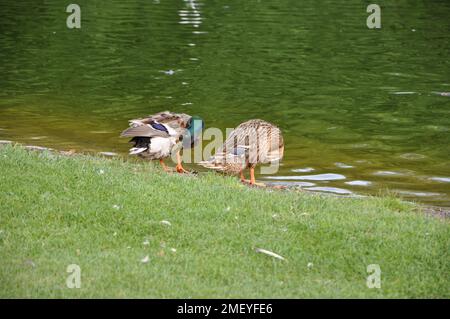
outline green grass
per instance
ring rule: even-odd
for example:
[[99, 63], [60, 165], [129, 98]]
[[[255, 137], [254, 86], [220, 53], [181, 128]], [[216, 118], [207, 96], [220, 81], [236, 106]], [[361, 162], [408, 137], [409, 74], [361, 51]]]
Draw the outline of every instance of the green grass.
[[[365, 297], [374, 298], [409, 297], [450, 298], [449, 257], [450, 230], [448, 220], [431, 217], [420, 212], [418, 206], [390, 197], [356, 198], [339, 198], [299, 192], [248, 188], [234, 178], [208, 173], [197, 177], [163, 173], [154, 164], [126, 162], [120, 159], [107, 159], [90, 156], [65, 157], [50, 153], [29, 152], [19, 147], [0, 147], [0, 297], [65, 297], [149, 297], [196, 298], [211, 297], [264, 298]], [[380, 264], [382, 289], [369, 289], [366, 285], [366, 267], [370, 264]], [[70, 263], [81, 266], [81, 289], [66, 288], [67, 267]], [[254, 252], [256, 247], [267, 249], [286, 257], [285, 261]], [[150, 259], [148, 263], [140, 262], [147, 254]], [[160, 224], [162, 220], [170, 221], [171, 226]]]

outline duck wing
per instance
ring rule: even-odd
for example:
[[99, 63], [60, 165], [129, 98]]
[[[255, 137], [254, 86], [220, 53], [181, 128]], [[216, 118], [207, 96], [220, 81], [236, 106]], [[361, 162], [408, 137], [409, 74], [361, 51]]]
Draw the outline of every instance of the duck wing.
[[283, 138], [280, 129], [274, 125], [262, 120], [256, 119], [242, 123], [234, 130], [231, 133], [222, 146], [217, 151], [212, 160], [219, 161], [224, 159], [244, 156], [248, 162], [252, 164], [261, 163], [267, 163], [279, 160], [283, 157], [284, 145]]
[[168, 137], [172, 134], [169, 134], [168, 128], [167, 128], [163, 125], [159, 123], [154, 123], [150, 124], [145, 124], [132, 127], [129, 128], [125, 130], [121, 133], [121, 137]]
[[191, 117], [190, 115], [182, 113], [176, 113], [168, 111], [163, 111], [165, 112], [160, 112], [156, 114], [152, 115], [147, 118], [147, 120], [151, 120], [166, 124], [176, 124], [180, 126], [187, 127]]
[[121, 136], [139, 136], [150, 137], [157, 136], [166, 137], [184, 134], [191, 120], [191, 116], [183, 113], [175, 113], [168, 111], [163, 111], [149, 116], [145, 118], [129, 120], [131, 128], [124, 131]]

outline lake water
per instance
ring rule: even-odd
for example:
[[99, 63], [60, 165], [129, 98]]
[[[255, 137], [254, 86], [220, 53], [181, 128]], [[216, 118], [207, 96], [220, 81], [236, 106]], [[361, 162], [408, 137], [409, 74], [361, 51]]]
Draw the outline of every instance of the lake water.
[[408, 199], [443, 206], [450, 206], [450, 1], [380, 1], [382, 25], [380, 30], [368, 29], [366, 8], [371, 1], [254, 0], [200, 1], [167, 0], [127, 1], [75, 1], [81, 8], [81, 29], [67, 29], [65, 8], [70, 2], [48, 0], [44, 2], [1, 0], [0, 7], [0, 139], [64, 149], [127, 153], [127, 141], [118, 137], [129, 119], [168, 109], [202, 116], [208, 127], [227, 128], [251, 118], [262, 118], [277, 124], [284, 132], [286, 148], [283, 164], [277, 174], [257, 177], [267, 183], [301, 186], [305, 189], [342, 194], [375, 194], [388, 189]]

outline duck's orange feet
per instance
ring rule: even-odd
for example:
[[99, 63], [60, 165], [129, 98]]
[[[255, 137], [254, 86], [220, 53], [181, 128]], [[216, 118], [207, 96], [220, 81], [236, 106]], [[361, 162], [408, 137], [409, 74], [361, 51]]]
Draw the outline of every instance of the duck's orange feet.
[[161, 158], [160, 160], [160, 164], [165, 172], [170, 172], [170, 170]]
[[185, 170], [182, 166], [182, 161], [180, 151], [179, 149], [176, 154], [177, 158], [176, 172], [177, 171], [179, 173], [190, 173], [189, 171]]
[[184, 169], [181, 164], [177, 164], [176, 167], [176, 171], [179, 173], [190, 173], [190, 172]]
[[254, 167], [251, 167], [250, 170], [250, 185], [255, 185], [256, 183], [254, 171]]
[[[254, 186], [265, 187], [267, 186], [263, 183], [256, 182], [254, 171], [254, 169], [252, 166], [250, 169], [250, 177], [249, 186]], [[244, 179], [243, 182], [247, 183], [246, 179], [245, 181]], [[244, 175], [241, 175], [241, 181], [243, 176]]]

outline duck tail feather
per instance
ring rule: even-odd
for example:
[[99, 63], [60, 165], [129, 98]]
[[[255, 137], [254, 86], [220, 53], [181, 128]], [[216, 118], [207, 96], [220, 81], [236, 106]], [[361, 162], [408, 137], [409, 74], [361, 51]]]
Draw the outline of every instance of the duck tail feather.
[[130, 149], [129, 153], [130, 155], [134, 155], [139, 154], [147, 150], [149, 148], [143, 147], [134, 147]]

